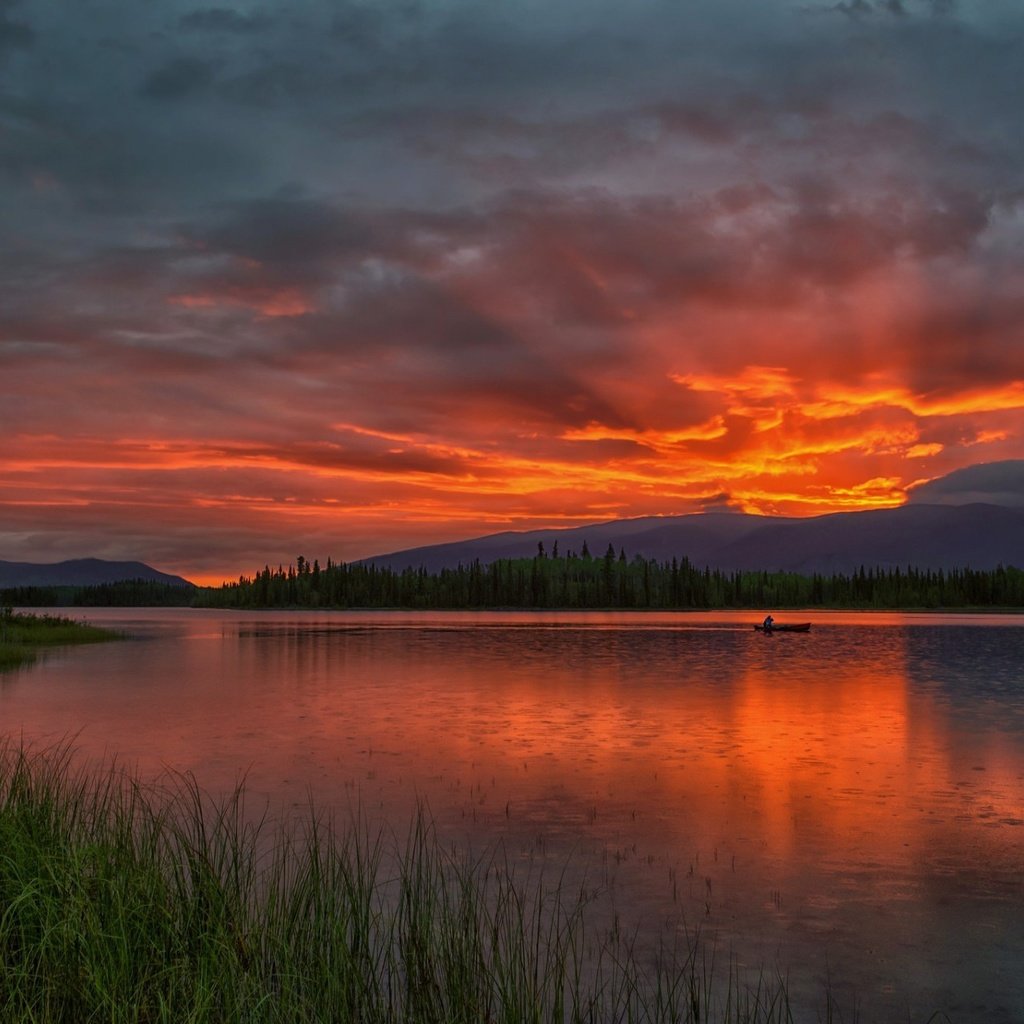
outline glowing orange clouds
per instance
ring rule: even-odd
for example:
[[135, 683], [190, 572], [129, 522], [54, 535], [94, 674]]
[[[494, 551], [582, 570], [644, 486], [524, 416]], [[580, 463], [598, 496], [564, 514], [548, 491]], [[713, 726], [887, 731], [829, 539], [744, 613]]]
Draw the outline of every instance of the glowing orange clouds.
[[252, 310], [268, 317], [293, 317], [313, 312], [315, 308], [308, 298], [296, 289], [233, 289], [220, 293], [183, 294], [171, 296], [168, 301], [189, 310], [212, 310], [222, 306], [236, 306]]
[[[274, 560], [272, 536], [286, 536], [291, 547], [352, 558], [416, 542], [457, 538], [501, 529], [566, 524], [647, 514], [677, 514], [724, 502], [747, 512], [798, 514], [888, 506], [904, 502], [907, 487], [929, 478], [921, 467], [964, 464], [968, 448], [1005, 443], [1012, 429], [984, 426], [995, 416], [1021, 417], [1024, 387], [1016, 381], [984, 393], [975, 388], [937, 399], [894, 386], [865, 391], [808, 381], [785, 369], [750, 366], [733, 375], [675, 375], [670, 378], [686, 406], [686, 394], [698, 394], [702, 419], [672, 429], [591, 422], [547, 438], [535, 430], [517, 431], [513, 422], [473, 439], [470, 423], [454, 424], [449, 436], [425, 430], [396, 431], [374, 427], [375, 417], [326, 425], [321, 439], [271, 441], [157, 437], [64, 439], [54, 435], [16, 435], [0, 458], [5, 516], [15, 529], [29, 534], [40, 516], [69, 530], [102, 522], [111, 546], [134, 517], [142, 516], [149, 531], [166, 530], [169, 538], [204, 533], [235, 552], [229, 570], [191, 566], [178, 556], [163, 561], [202, 580], [251, 570], [253, 558]], [[944, 428], [934, 435], [931, 424], [938, 417]]]
[[[140, 269], [120, 263], [67, 288], [65, 317], [28, 310], [0, 338], [8, 423], [0, 459], [0, 555], [40, 560], [75, 555], [140, 557], [197, 579], [228, 578], [305, 554], [348, 560], [406, 547], [507, 530], [726, 508], [759, 514], [805, 515], [899, 505], [910, 489], [970, 464], [1021, 457], [1024, 434], [1024, 386], [1013, 341], [1014, 301], [997, 295], [987, 320], [975, 317], [986, 281], [968, 273], [931, 287], [928, 259], [893, 243], [888, 207], [795, 188], [709, 195], [699, 199], [511, 196], [477, 211], [352, 210], [327, 201], [281, 198], [234, 204]], [[928, 205], [914, 197], [901, 207], [905, 237], [932, 238]], [[964, 243], [953, 231], [949, 252]]]
[[[870, 409], [890, 408], [906, 410], [917, 417], [924, 418], [991, 413], [1008, 410], [1017, 411], [1024, 409], [1024, 380], [1015, 380], [1002, 385], [981, 389], [969, 388], [960, 392], [937, 397], [916, 395], [904, 387], [886, 387], [855, 389], [832, 386], [820, 388], [819, 401], [809, 404], [805, 412], [812, 417], [826, 419]], [[998, 439], [999, 430], [991, 433], [992, 439]]]
[[972, 464], [1024, 458], [1024, 208], [1019, 195], [1019, 107], [1001, 83], [1014, 80], [1017, 53], [990, 41], [1013, 36], [1016, 16], [877, 2], [820, 5], [812, 20], [786, 5], [747, 2], [713, 19], [693, 5], [591, 5], [447, 5], [365, 5], [293, 15], [275, 2], [253, 17], [120, 3], [50, 30], [31, 4], [17, 5], [10, 51], [21, 104], [10, 141], [19, 154], [5, 192], [5, 258], [0, 258], [0, 558], [141, 557], [187, 574], [251, 572], [255, 563], [326, 554], [341, 559], [502, 529], [720, 508], [799, 515], [902, 503], [910, 487]]

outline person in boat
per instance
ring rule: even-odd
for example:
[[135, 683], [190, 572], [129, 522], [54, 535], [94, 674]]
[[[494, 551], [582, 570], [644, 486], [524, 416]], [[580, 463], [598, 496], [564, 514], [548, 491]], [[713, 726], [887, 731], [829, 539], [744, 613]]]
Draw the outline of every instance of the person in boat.
[[767, 631], [773, 628], [774, 619], [772, 615], [768, 614], [763, 621], [763, 628]]

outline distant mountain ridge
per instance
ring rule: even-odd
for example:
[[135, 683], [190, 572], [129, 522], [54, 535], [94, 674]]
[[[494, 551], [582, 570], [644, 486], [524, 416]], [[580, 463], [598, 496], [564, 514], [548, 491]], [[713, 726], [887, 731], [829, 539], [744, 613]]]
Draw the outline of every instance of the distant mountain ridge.
[[809, 518], [771, 517], [721, 512], [612, 521], [580, 527], [500, 533], [463, 541], [402, 550], [365, 559], [363, 563], [400, 570], [421, 567], [433, 572], [474, 562], [488, 563], [502, 558], [529, 557], [537, 553], [540, 542], [549, 555], [557, 541], [559, 554], [580, 553], [585, 541], [591, 556], [602, 557], [610, 544], [631, 559], [637, 555], [662, 561], [686, 556], [694, 566], [731, 571], [786, 571], [808, 574], [852, 573], [861, 568], [994, 569], [1000, 565], [1024, 568], [1024, 509], [977, 503], [964, 505], [912, 504], [890, 509], [828, 514]]
[[141, 580], [183, 587], [194, 587], [191, 582], [179, 576], [161, 572], [142, 562], [136, 561], [110, 561], [92, 558], [61, 561], [57, 563], [39, 563], [0, 561], [0, 588], [8, 588], [28, 586], [89, 586], [127, 581]]

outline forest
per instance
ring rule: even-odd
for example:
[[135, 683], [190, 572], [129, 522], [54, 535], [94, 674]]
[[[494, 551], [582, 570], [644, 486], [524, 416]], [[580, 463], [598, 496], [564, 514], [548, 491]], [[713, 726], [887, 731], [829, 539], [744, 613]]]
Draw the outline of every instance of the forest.
[[603, 556], [594, 557], [586, 550], [560, 555], [556, 547], [548, 554], [541, 545], [533, 558], [500, 559], [485, 565], [478, 561], [433, 573], [413, 568], [397, 571], [368, 564], [298, 559], [292, 566], [264, 569], [218, 587], [191, 588], [136, 581], [89, 587], [28, 587], [0, 590], [0, 606], [182, 606], [250, 609], [273, 608], [482, 609], [493, 608], [626, 609], [660, 610], [825, 608], [900, 609], [1024, 608], [1024, 571], [1016, 568], [936, 570], [905, 568], [861, 568], [852, 574], [806, 575], [784, 572], [729, 572], [696, 566], [684, 557], [660, 562], [608, 548]]

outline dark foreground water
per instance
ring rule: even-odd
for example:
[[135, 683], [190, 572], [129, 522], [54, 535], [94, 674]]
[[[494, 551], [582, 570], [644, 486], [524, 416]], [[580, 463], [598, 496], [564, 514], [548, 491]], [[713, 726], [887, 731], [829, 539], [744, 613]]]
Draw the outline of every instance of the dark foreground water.
[[816, 1020], [828, 984], [850, 1021], [925, 1021], [938, 1010], [955, 1022], [1024, 1022], [1024, 617], [811, 614], [811, 634], [762, 636], [751, 629], [752, 614], [241, 613], [236, 612], [91, 610], [88, 619], [126, 630], [128, 642], [52, 652], [34, 666], [0, 676], [0, 732], [42, 744], [73, 736], [84, 757], [115, 757], [152, 777], [166, 768], [191, 771], [210, 791], [228, 790], [244, 775], [254, 801], [281, 815], [307, 801], [388, 821], [403, 833], [418, 802], [426, 802], [444, 839], [478, 848], [498, 842], [533, 869], [544, 862], [602, 892], [594, 912], [634, 933], [641, 949], [699, 934], [716, 949], [720, 967], [783, 972], [805, 1019]]

